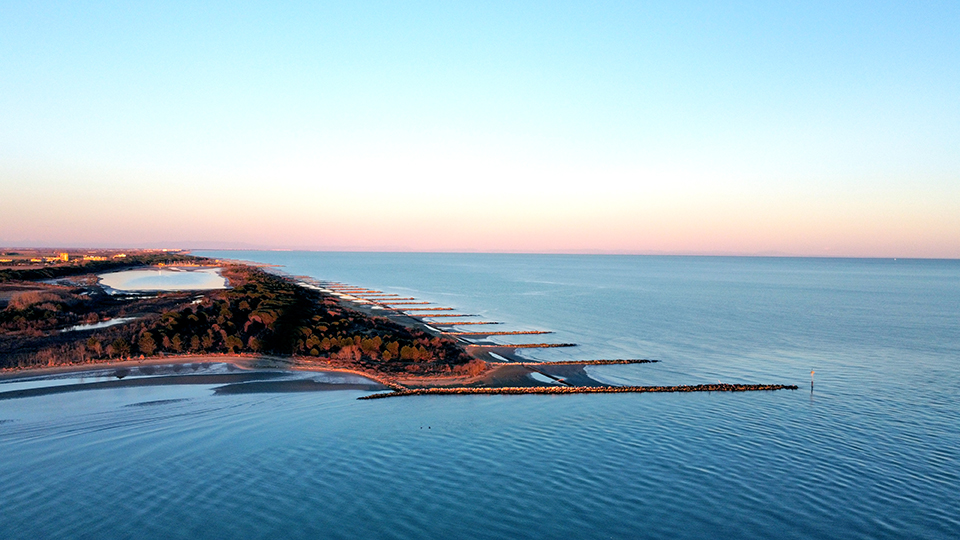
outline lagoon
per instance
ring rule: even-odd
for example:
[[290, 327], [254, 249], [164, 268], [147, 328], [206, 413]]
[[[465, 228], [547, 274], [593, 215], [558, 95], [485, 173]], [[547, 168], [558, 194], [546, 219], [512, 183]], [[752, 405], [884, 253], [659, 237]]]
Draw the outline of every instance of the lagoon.
[[226, 279], [220, 274], [220, 268], [192, 268], [167, 267], [158, 269], [138, 269], [107, 273], [99, 275], [101, 284], [110, 291], [130, 292], [202, 290], [223, 289], [227, 287]]

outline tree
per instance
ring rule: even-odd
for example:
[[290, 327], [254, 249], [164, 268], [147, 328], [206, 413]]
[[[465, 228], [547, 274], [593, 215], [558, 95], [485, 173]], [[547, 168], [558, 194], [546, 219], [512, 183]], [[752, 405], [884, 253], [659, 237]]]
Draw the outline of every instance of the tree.
[[243, 344], [242, 340], [238, 337], [234, 335], [228, 335], [224, 341], [226, 347], [230, 353], [234, 353], [243, 348]]
[[155, 351], [157, 347], [156, 342], [150, 332], [144, 332], [140, 337], [138, 341], [138, 346], [141, 353], [147, 356], [152, 356]]
[[351, 346], [345, 347], [333, 355], [334, 359], [350, 363], [354, 363], [360, 360], [360, 355], [359, 349], [356, 346], [352, 345]]
[[376, 337], [372, 339], [366, 339], [362, 340], [360, 346], [362, 351], [367, 354], [371, 356], [375, 356], [379, 351], [380, 346], [381, 342], [379, 337]]
[[97, 357], [101, 356], [103, 351], [103, 347], [99, 339], [92, 336], [87, 340], [86, 345], [87, 349]]
[[130, 352], [130, 346], [128, 342], [122, 338], [118, 338], [108, 346], [108, 353], [112, 356], [118, 357], [122, 357], [129, 356]]

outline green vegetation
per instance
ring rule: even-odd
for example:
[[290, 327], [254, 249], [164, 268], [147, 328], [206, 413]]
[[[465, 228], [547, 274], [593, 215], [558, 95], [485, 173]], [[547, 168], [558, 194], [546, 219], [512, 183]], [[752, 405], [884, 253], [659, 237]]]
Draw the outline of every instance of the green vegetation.
[[342, 308], [333, 298], [299, 287], [289, 280], [269, 274], [257, 268], [234, 266], [224, 272], [235, 288], [210, 294], [198, 304], [163, 313], [153, 324], [143, 326], [132, 341], [136, 352], [146, 355], [158, 353], [259, 353], [285, 356], [294, 355], [324, 358], [335, 364], [388, 372], [447, 373], [470, 360], [455, 342], [398, 325], [384, 318], [372, 318]]
[[[13, 295], [5, 310], [0, 311], [0, 331], [12, 332], [21, 331], [33, 334], [53, 329], [64, 324], [75, 324], [81, 322], [86, 322], [86, 316], [90, 314], [89, 303], [77, 295], [65, 290], [52, 289], [48, 290], [25, 291]], [[96, 323], [96, 315], [89, 320]]]
[[[472, 360], [452, 338], [434, 336], [418, 329], [399, 325], [385, 318], [367, 316], [341, 306], [335, 298], [299, 286], [292, 281], [250, 266], [234, 265], [222, 270], [233, 288], [202, 293], [176, 292], [144, 297], [105, 294], [97, 285], [71, 287], [47, 285], [40, 290], [29, 290], [40, 284], [22, 283], [24, 289], [12, 295], [6, 309], [0, 311], [0, 367], [78, 363], [130, 357], [185, 354], [242, 353], [314, 358], [332, 365], [388, 374], [468, 374], [482, 369], [482, 363]], [[119, 316], [136, 316], [140, 321], [89, 332], [61, 332], [65, 327], [115, 318]], [[35, 270], [15, 270], [18, 280], [33, 273], [59, 270], [55, 267]], [[146, 258], [124, 262], [125, 267], [144, 265]], [[184, 260], [179, 254], [173, 259]]]

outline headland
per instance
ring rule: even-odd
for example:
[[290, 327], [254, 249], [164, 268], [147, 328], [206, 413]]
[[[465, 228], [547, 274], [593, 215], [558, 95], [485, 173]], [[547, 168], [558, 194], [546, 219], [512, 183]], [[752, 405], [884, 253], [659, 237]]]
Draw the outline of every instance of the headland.
[[[93, 255], [63, 251], [48, 257], [0, 266], [0, 379], [95, 369], [115, 369], [117, 380], [97, 383], [106, 386], [151, 384], [147, 379], [171, 377], [156, 384], [174, 383], [192, 375], [179, 373], [184, 368], [221, 363], [256, 379], [266, 373], [314, 371], [347, 374], [364, 378], [342, 388], [390, 391], [382, 395], [465, 394], [537, 394], [777, 390], [796, 386], [757, 384], [656, 387], [609, 386], [591, 378], [583, 368], [592, 364], [643, 364], [657, 362], [649, 359], [590, 360], [553, 363], [528, 362], [516, 352], [521, 349], [576, 346], [560, 342], [501, 343], [490, 339], [550, 334], [548, 330], [481, 331], [478, 326], [500, 323], [473, 319], [449, 307], [362, 287], [287, 274], [252, 263], [195, 257], [183, 252], [147, 250], [116, 252], [102, 250]], [[252, 387], [267, 391], [299, 391], [329, 389], [327, 383], [260, 381]], [[141, 377], [123, 382], [123, 378], [133, 368]], [[164, 281], [165, 272], [179, 279]], [[470, 329], [456, 330], [458, 325], [470, 325]]]

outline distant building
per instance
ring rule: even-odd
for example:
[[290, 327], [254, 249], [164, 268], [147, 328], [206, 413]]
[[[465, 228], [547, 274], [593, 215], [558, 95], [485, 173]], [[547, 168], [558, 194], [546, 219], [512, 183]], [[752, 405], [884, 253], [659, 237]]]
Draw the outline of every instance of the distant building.
[[64, 262], [68, 262], [69, 260], [69, 254], [66, 252], [61, 252], [59, 255], [59, 259]]
[[127, 255], [124, 253], [121, 253], [113, 255], [113, 258], [125, 258]]

